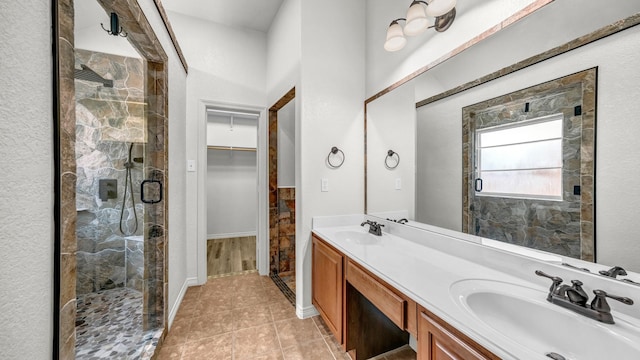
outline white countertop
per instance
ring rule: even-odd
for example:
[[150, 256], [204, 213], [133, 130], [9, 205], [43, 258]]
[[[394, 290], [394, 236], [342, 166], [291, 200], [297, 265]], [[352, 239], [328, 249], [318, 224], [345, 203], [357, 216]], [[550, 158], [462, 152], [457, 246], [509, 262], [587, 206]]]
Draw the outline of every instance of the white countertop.
[[[366, 229], [361, 227], [357, 217], [349, 220], [343, 216], [339, 221], [314, 221], [313, 232], [346, 255], [436, 315], [503, 359], [550, 359], [544, 355], [533, 351], [494, 331], [459, 304], [449, 290], [454, 284], [471, 279], [489, 280], [508, 283], [531, 289], [544, 300], [551, 281], [535, 276], [534, 271], [539, 269], [552, 274], [575, 279], [582, 274], [554, 264], [546, 264], [543, 260], [529, 258], [516, 254], [511, 255], [500, 249], [490, 248], [477, 242], [465, 241], [452, 237], [452, 233], [446, 231], [441, 233], [413, 229], [391, 223], [386, 224], [385, 230], [399, 233], [399, 236], [385, 232], [375, 244], [362, 244], [355, 241], [338, 241], [338, 232], [351, 231], [366, 233]], [[586, 278], [585, 285], [593, 280]], [[498, 262], [500, 266], [492, 266]]]

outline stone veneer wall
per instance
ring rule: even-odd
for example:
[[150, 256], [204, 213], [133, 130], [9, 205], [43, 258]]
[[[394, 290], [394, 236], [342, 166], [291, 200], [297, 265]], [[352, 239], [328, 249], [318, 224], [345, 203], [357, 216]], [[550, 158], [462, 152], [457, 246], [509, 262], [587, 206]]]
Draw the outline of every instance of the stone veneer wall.
[[[130, 235], [143, 236], [144, 205], [140, 200], [140, 184], [143, 179], [143, 164], [135, 162], [131, 172], [133, 191], [128, 186], [123, 218], [123, 234], [120, 230], [120, 215], [125, 188], [126, 170], [124, 164], [128, 159], [129, 144], [134, 143], [132, 157], [143, 157], [142, 143], [146, 141], [143, 62], [139, 59], [76, 49], [75, 54], [75, 66], [78, 70], [82, 64], [87, 66], [104, 78], [113, 80], [113, 88], [106, 87], [99, 83], [75, 79], [76, 111], [76, 156], [77, 174], [76, 193], [77, 223], [76, 227], [77, 245], [77, 266], [76, 291], [80, 295], [106, 289], [126, 286], [142, 292], [144, 271], [143, 262], [144, 241], [125, 239]], [[103, 201], [99, 198], [98, 185], [101, 179], [117, 179], [117, 198]], [[138, 220], [137, 231], [131, 199], [132, 194], [136, 203], [135, 210]]]
[[[591, 69], [463, 108], [463, 231], [488, 238], [594, 262], [594, 237], [593, 224], [594, 204], [595, 104], [596, 70]], [[554, 201], [493, 196], [474, 196], [475, 140], [475, 130], [500, 125], [533, 119], [559, 113], [563, 114], [563, 201]], [[573, 191], [576, 184], [581, 187], [581, 195], [575, 195]], [[529, 111], [525, 111], [525, 103], [529, 103]]]
[[295, 270], [295, 223], [296, 219], [295, 212], [295, 188], [286, 187], [278, 188], [278, 240], [277, 249], [273, 249], [279, 254], [278, 261], [279, 266], [278, 274], [282, 276], [289, 275]]

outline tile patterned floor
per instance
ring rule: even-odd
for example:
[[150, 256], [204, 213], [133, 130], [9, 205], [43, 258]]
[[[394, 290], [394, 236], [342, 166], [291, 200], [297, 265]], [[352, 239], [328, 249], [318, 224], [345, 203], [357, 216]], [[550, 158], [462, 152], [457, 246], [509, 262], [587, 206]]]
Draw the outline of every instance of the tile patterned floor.
[[128, 288], [117, 288], [88, 294], [78, 297], [77, 302], [76, 331], [76, 359], [90, 360], [97, 359], [131, 359], [150, 358], [163, 331], [151, 331], [143, 332], [142, 327], [142, 293]]
[[[343, 360], [350, 359], [330, 334], [329, 330], [319, 317], [300, 320], [295, 313], [295, 309], [269, 277], [263, 277], [254, 273], [229, 277], [212, 278], [203, 286], [189, 288], [185, 296], [175, 319], [158, 355], [159, 360], [173, 359], [182, 360], [216, 359], [225, 360], [256, 359], [305, 360]], [[375, 358], [381, 360], [415, 360], [415, 353], [407, 347]]]

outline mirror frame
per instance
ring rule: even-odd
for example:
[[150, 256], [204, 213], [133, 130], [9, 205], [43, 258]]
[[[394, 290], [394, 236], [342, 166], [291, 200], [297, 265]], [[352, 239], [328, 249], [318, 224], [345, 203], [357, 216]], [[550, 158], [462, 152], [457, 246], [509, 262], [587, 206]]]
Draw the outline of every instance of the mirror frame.
[[[589, 44], [640, 24], [640, 12], [618, 21], [544, 52], [530, 57], [526, 59], [471, 81], [425, 99], [416, 103], [416, 108], [432, 103], [510, 74]], [[369, 103], [394, 90], [402, 85], [459, 54], [464, 50], [505, 28], [506, 27], [493, 28], [462, 45], [455, 50], [432, 63], [425, 66], [408, 76], [400, 80], [365, 100], [364, 105], [364, 183], [365, 188], [364, 205], [364, 214], [368, 213], [367, 202], [368, 195], [367, 182], [367, 108]], [[512, 16], [503, 23], [512, 24], [548, 4], [551, 0], [533, 4], [519, 13]], [[524, 12], [535, 5], [539, 5], [526, 13]]]

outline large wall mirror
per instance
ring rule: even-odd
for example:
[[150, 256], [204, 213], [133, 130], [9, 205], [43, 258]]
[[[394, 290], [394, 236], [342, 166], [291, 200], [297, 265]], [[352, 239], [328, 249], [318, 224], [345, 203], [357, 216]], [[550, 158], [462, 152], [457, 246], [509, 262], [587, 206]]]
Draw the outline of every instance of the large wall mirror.
[[[466, 50], [383, 95], [374, 97], [366, 103], [367, 168], [366, 207], [367, 214], [391, 219], [408, 218], [410, 227], [431, 225], [559, 254], [565, 257], [623, 267], [640, 273], [640, 243], [637, 239], [636, 215], [640, 205], [640, 196], [635, 191], [635, 184], [640, 177], [640, 160], [634, 155], [640, 128], [637, 115], [640, 111], [640, 71], [637, 66], [640, 52], [640, 2], [620, 2], [608, 7], [597, 1], [554, 1]], [[464, 155], [470, 143], [477, 150], [477, 133], [464, 129], [465, 117], [485, 116], [494, 116], [494, 127], [482, 125], [483, 131], [508, 130], [517, 118], [534, 127], [552, 126], [554, 116], [560, 116], [560, 134], [531, 140], [537, 144], [510, 146], [535, 147], [546, 141], [560, 143], [559, 166], [544, 161], [535, 166], [577, 171], [577, 175], [560, 181], [560, 189], [549, 195], [553, 211], [530, 212], [534, 205], [515, 202], [520, 206], [509, 207], [504, 202], [487, 212], [493, 225], [492, 231], [483, 231], [474, 217], [479, 207], [488, 205], [470, 203], [469, 192], [475, 192], [477, 158]], [[507, 222], [518, 222], [517, 216], [569, 218], [572, 241], [563, 239], [553, 224], [542, 225], [525, 235], [496, 230], [503, 216]], [[402, 159], [396, 168], [386, 166], [385, 159], [390, 149]], [[574, 197], [589, 205], [555, 206], [568, 197]], [[535, 112], [536, 99], [558, 108]], [[531, 170], [529, 165], [506, 164], [504, 170]], [[582, 75], [578, 85], [554, 86]], [[579, 135], [570, 145], [562, 137]], [[577, 120], [582, 121], [580, 131], [573, 127]], [[591, 92], [591, 97], [575, 99]]]

